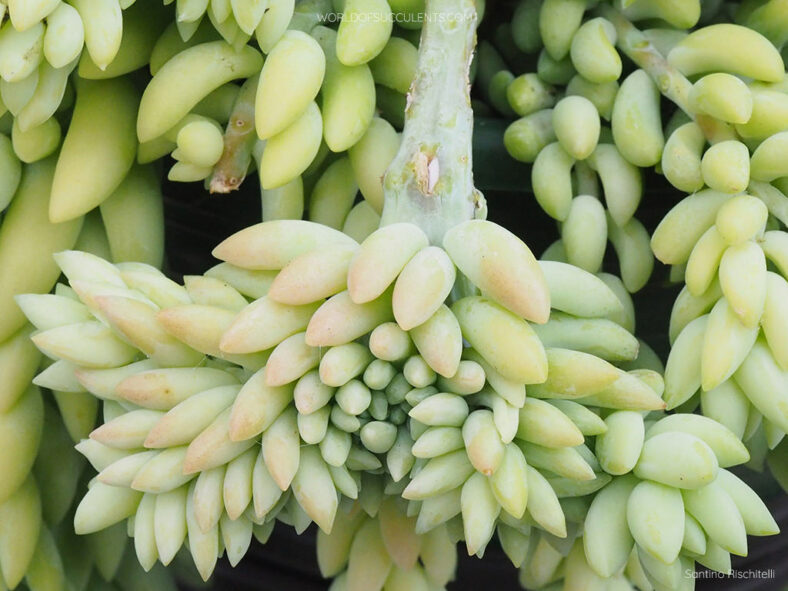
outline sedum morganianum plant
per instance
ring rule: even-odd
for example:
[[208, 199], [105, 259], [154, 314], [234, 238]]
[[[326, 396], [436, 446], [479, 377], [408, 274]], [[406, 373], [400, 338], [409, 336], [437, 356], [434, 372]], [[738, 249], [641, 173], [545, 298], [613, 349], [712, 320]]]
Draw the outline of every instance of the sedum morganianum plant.
[[[539, 52], [536, 71], [514, 76], [489, 42], [481, 46], [478, 83], [491, 104], [505, 116], [518, 117], [508, 128], [503, 139], [512, 157], [533, 164], [531, 179], [536, 200], [559, 224], [560, 238], [543, 255], [544, 259], [568, 261], [592, 272], [601, 268], [609, 239], [617, 254], [622, 281], [631, 292], [642, 288], [651, 274], [654, 257], [671, 267], [671, 280], [685, 284], [673, 307], [668, 334], [673, 348], [667, 363], [665, 399], [669, 409], [695, 410], [724, 424], [745, 441], [753, 456], [750, 466], [761, 471], [765, 459], [773, 475], [786, 487], [786, 359], [785, 322], [788, 168], [788, 79], [785, 66], [788, 14], [780, 0], [751, 3], [702, 2], [694, 0], [678, 4], [655, 1], [597, 3], [521, 0], [505, 28], [511, 35], [509, 47], [496, 38], [499, 50], [511, 49], [519, 57]], [[653, 167], [678, 193], [652, 236], [633, 215], [641, 203], [644, 177]]]
[[74, 514], [75, 531], [85, 535], [126, 522], [143, 569], [171, 562], [185, 545], [204, 579], [224, 553], [236, 565], [254, 538], [265, 542], [277, 520], [302, 532], [313, 522], [318, 526], [318, 561], [325, 576], [335, 576], [334, 589], [443, 589], [455, 572], [454, 544], [462, 540], [469, 554], [481, 556], [495, 535], [529, 587], [683, 588], [696, 562], [726, 572], [731, 554], [747, 554], [747, 536], [776, 534], [777, 526], [756, 494], [727, 468], [746, 462], [750, 455], [735, 433], [710, 418], [684, 413], [666, 415], [660, 364], [627, 329], [633, 324], [631, 303], [617, 286], [568, 263], [535, 260], [527, 246], [506, 228], [485, 220], [484, 198], [473, 187], [468, 69], [475, 44], [475, 10], [471, 0], [429, 0], [401, 145], [384, 178], [381, 226], [360, 243], [335, 228], [302, 220], [267, 221], [236, 233], [213, 250], [221, 263], [202, 276], [188, 276], [181, 287], [148, 264], [112, 263], [80, 251], [61, 251], [55, 259], [69, 282], [50, 296], [22, 295], [17, 302], [36, 329], [32, 342], [54, 362], [45, 372], [50, 382], [101, 398], [104, 423], [76, 446], [98, 472]]

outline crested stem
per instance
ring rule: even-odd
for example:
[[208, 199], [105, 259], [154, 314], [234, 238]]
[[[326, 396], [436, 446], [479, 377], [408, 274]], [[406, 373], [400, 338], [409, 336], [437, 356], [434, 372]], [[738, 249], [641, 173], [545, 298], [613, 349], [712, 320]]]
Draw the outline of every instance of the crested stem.
[[420, 44], [418, 69], [408, 95], [402, 141], [399, 151], [386, 172], [384, 183], [385, 202], [381, 225], [402, 222], [414, 223], [423, 229], [433, 244], [440, 245], [446, 231], [463, 221], [486, 216], [486, 208], [483, 196], [473, 185], [472, 160], [473, 116], [470, 101], [469, 69], [476, 41], [476, 14], [473, 0], [428, 0]]

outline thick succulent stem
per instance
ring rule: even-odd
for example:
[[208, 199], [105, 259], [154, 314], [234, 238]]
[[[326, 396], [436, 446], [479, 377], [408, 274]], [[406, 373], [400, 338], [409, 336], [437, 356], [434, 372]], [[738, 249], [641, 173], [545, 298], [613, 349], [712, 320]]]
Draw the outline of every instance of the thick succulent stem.
[[468, 73], [476, 39], [476, 14], [473, 0], [428, 0], [419, 51], [418, 70], [409, 92], [401, 148], [387, 171], [384, 181], [385, 202], [381, 225], [399, 222], [409, 222], [419, 225], [434, 244], [440, 244], [446, 231], [457, 224], [475, 217], [484, 217], [486, 210], [483, 196], [473, 186], [472, 161], [473, 116], [470, 103], [470, 85]]
[[646, 37], [641, 31], [634, 26], [631, 22], [612, 6], [602, 3], [598, 7], [598, 13], [612, 23], [616, 30], [618, 47], [625, 54], [639, 67], [649, 74], [663, 95], [674, 103], [698, 124], [706, 137], [712, 143], [723, 140], [732, 139], [735, 135], [732, 129], [725, 123], [703, 115], [698, 115], [690, 108], [689, 99], [692, 83], [679, 71], [668, 63], [666, 59]]
[[219, 161], [215, 166], [209, 182], [209, 189], [211, 193], [228, 193], [238, 189], [245, 178], [251, 162], [253, 145], [257, 139], [254, 116], [256, 91], [258, 84], [259, 75], [247, 80], [242, 87], [235, 102], [224, 136], [224, 150]]

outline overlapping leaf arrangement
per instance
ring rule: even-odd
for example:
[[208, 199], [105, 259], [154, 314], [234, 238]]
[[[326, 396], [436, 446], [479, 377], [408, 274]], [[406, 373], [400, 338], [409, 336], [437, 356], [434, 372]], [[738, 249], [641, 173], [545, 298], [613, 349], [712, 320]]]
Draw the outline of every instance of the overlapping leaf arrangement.
[[[676, 45], [666, 61], [625, 18], [693, 16], [664, 12], [662, 3], [639, 0], [622, 11], [604, 4], [583, 24], [586, 2], [523, 2], [514, 17], [515, 42], [538, 49], [528, 15], [537, 15], [544, 49], [536, 76], [496, 73], [492, 46], [481, 44], [479, 82], [493, 105], [505, 110], [501, 88], [522, 116], [504, 138], [514, 155], [534, 162], [534, 192], [547, 211], [562, 222], [562, 241], [539, 263], [519, 237], [484, 219], [483, 199], [472, 187], [470, 144], [472, 119], [465, 81], [475, 32], [472, 2], [430, 1], [427, 18], [420, 58], [410, 41], [392, 36], [391, 13], [421, 14], [419, 4], [347, 2], [335, 31], [326, 2], [177, 2], [175, 23], [148, 27], [142, 1], [130, 6], [46, 3], [10, 3], [4, 41], [30, 57], [26, 76], [0, 84], [4, 103], [15, 117], [4, 164], [13, 173], [30, 152], [17, 193], [0, 232], [0, 272], [12, 277], [45, 256], [75, 244], [83, 215], [100, 204], [109, 244], [93, 213], [78, 247], [127, 261], [115, 251], [133, 239], [107, 221], [116, 194], [157, 193], [156, 179], [138, 165], [173, 153], [172, 180], [204, 180], [211, 191], [232, 191], [254, 167], [260, 175], [264, 219], [310, 218], [268, 221], [229, 237], [214, 252], [223, 263], [178, 285], [147, 262], [111, 263], [77, 250], [63, 250], [35, 281], [7, 284], [8, 294], [48, 290], [61, 270], [68, 280], [51, 295], [20, 295], [16, 302], [35, 328], [32, 343], [52, 361], [34, 382], [52, 390], [72, 437], [86, 436], [100, 400], [104, 421], [76, 446], [98, 472], [73, 515], [77, 533], [99, 536], [94, 564], [108, 580], [121, 562], [125, 532], [133, 536], [137, 559], [145, 570], [176, 561], [183, 546], [206, 579], [223, 553], [236, 565], [254, 537], [264, 543], [277, 520], [301, 531], [318, 524], [318, 564], [337, 589], [442, 589], [453, 576], [457, 541], [479, 557], [495, 535], [528, 587], [682, 588], [696, 563], [726, 573], [731, 554], [746, 555], [748, 535], [773, 535], [778, 528], [757, 495], [728, 469], [748, 461], [759, 432], [775, 447], [784, 434], [780, 274], [767, 272], [763, 252], [782, 269], [782, 231], [762, 233], [783, 211], [779, 188], [785, 142], [775, 128], [782, 82], [752, 83], [747, 91], [767, 114], [753, 124], [725, 119], [742, 88], [726, 74], [712, 74], [693, 85], [682, 76], [728, 69], [770, 82], [780, 56], [749, 28], [724, 29], [751, 40], [761, 53], [760, 70], [730, 52], [711, 55], [704, 48], [720, 34], [703, 28], [682, 40], [672, 33], [654, 33], [654, 42]], [[33, 465], [43, 424], [59, 425], [54, 407], [27, 385], [40, 360], [24, 329], [0, 348], [0, 363], [18, 369], [0, 435], [9, 441], [7, 494], [0, 511], [16, 517], [0, 535], [0, 571], [11, 588], [25, 575], [30, 588], [66, 578], [75, 589], [88, 584], [90, 569], [58, 568], [54, 541], [71, 499], [46, 499], [54, 478], [66, 478], [75, 491], [80, 471], [54, 471], [54, 458], [77, 463], [67, 445]], [[674, 310], [672, 332], [678, 337], [663, 381], [660, 360], [635, 336], [631, 298], [652, 272], [651, 246], [662, 261], [687, 264], [687, 286]], [[79, 51], [62, 73], [44, 51], [60, 10], [83, 18], [87, 51], [79, 61], [74, 112], [61, 151], [57, 111]], [[697, 177], [710, 186], [677, 205], [651, 240], [633, 216], [641, 195], [640, 168], [660, 161], [666, 177], [683, 191], [697, 191], [679, 179]], [[653, 81], [693, 118], [662, 143], [658, 93]], [[622, 279], [600, 271], [608, 234], [620, 258]], [[774, 1], [747, 17], [773, 41], [780, 25], [765, 30]], [[687, 402], [702, 385], [702, 415], [663, 412]], [[152, 75], [140, 97], [127, 73], [148, 63]], [[762, 140], [749, 166], [755, 182], [735, 177], [744, 152]], [[623, 81], [615, 42], [641, 69]], [[550, 111], [557, 85], [567, 84], [567, 96]], [[23, 13], [40, 39], [20, 34]], [[22, 316], [12, 311], [8, 336], [23, 326]], [[30, 80], [52, 70], [52, 87]], [[48, 525], [40, 535], [39, 490]], [[127, 557], [121, 581], [135, 580]], [[608, 212], [595, 196], [601, 179]], [[116, 34], [98, 39], [95, 23]], [[703, 158], [702, 133], [714, 143]], [[599, 117], [612, 120], [609, 138]]]

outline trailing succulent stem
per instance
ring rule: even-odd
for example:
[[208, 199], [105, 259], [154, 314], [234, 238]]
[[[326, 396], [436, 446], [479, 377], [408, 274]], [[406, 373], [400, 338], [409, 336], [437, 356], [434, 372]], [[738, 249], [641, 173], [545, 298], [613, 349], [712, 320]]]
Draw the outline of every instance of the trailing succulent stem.
[[468, 73], [476, 41], [476, 13], [473, 0], [428, 0], [421, 40], [418, 69], [409, 93], [401, 148], [387, 171], [384, 182], [385, 204], [381, 225], [399, 222], [410, 222], [421, 226], [433, 244], [441, 244], [443, 236], [448, 229], [466, 220], [485, 217], [486, 209], [483, 196], [473, 185], [471, 141], [473, 126]]
[[623, 15], [612, 6], [602, 3], [597, 9], [599, 14], [611, 22], [616, 29], [617, 45], [634, 63], [649, 74], [663, 95], [675, 104], [698, 124], [706, 137], [711, 143], [731, 139], [733, 132], [729, 125], [716, 119], [694, 112], [689, 106], [689, 95], [693, 85], [680, 71], [669, 64], [667, 60], [647, 38], [642, 32], [638, 29]]
[[255, 108], [255, 100], [259, 76], [252, 77], [245, 81], [235, 102], [224, 136], [224, 149], [221, 158], [215, 167], [209, 183], [209, 189], [211, 193], [228, 193], [238, 189], [245, 177], [251, 161], [253, 148], [256, 140], [254, 112]]

